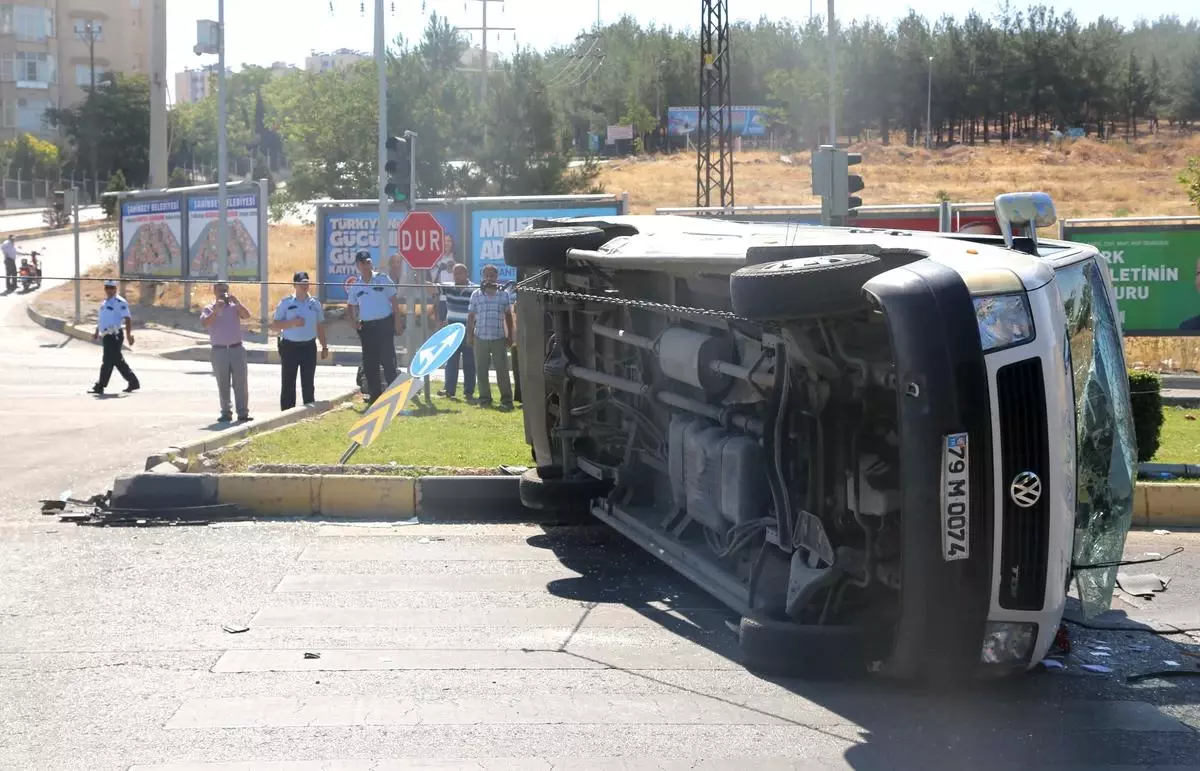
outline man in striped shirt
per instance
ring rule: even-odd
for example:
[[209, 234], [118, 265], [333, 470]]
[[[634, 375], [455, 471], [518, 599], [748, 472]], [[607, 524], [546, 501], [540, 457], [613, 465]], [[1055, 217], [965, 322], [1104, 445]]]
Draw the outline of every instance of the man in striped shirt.
[[[453, 283], [445, 282], [440, 284], [442, 300], [445, 306], [445, 317], [442, 324], [457, 323], [467, 324], [471, 295], [477, 287], [469, 283], [469, 273], [467, 267], [462, 263], [453, 265]], [[464, 379], [464, 395], [468, 403], [474, 403], [476, 377], [474, 353], [464, 336], [463, 342], [447, 363], [445, 389], [438, 394], [453, 399], [456, 394], [461, 356]]]

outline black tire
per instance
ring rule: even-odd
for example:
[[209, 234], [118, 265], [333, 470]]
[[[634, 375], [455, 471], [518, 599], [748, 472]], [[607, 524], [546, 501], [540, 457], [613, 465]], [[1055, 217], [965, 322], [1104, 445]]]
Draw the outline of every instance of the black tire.
[[738, 631], [743, 662], [747, 669], [767, 676], [788, 677], [816, 680], [843, 679], [866, 674], [871, 660], [885, 639], [885, 632], [864, 626], [810, 625], [777, 621], [763, 621], [743, 617]]
[[522, 475], [519, 482], [519, 495], [522, 504], [527, 508], [539, 511], [574, 513], [586, 513], [587, 505], [593, 498], [606, 496], [612, 487], [612, 482], [597, 480], [582, 474], [564, 478], [560, 467], [553, 466], [527, 469]]
[[862, 286], [881, 272], [880, 257], [863, 254], [845, 254], [798, 258], [745, 266], [730, 275], [730, 291], [733, 311], [740, 316], [757, 321], [782, 321], [850, 312], [866, 307]]
[[555, 270], [563, 270], [568, 266], [566, 252], [570, 249], [596, 251], [612, 238], [601, 229], [590, 226], [560, 226], [554, 227], [529, 229], [512, 233], [505, 237], [503, 249], [506, 264], [519, 268], [535, 268]]

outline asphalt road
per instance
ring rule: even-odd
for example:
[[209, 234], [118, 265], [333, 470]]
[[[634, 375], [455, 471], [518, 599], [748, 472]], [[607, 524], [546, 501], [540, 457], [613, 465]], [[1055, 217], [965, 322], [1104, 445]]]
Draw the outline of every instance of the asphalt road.
[[[173, 361], [138, 353], [136, 343], [125, 357], [141, 380], [142, 390], [130, 395], [119, 393], [125, 382], [115, 372], [107, 396], [98, 397], [85, 393], [96, 380], [101, 358], [100, 347], [45, 330], [28, 319], [26, 306], [37, 293], [0, 295], [0, 416], [6, 428], [6, 452], [0, 452], [0, 476], [8, 493], [26, 502], [57, 495], [67, 488], [86, 496], [109, 488], [115, 475], [140, 468], [145, 457], [173, 444], [198, 438], [221, 427], [214, 423], [220, 412], [215, 383], [207, 362]], [[250, 412], [260, 418], [279, 411], [279, 369], [273, 365], [250, 365]], [[45, 251], [46, 274], [70, 275], [73, 270], [74, 246], [70, 235], [32, 241]], [[354, 370], [341, 367], [317, 367], [317, 399], [331, 397], [354, 388]], [[81, 235], [82, 267], [109, 259], [94, 233]]]
[[[24, 210], [0, 211], [0, 235], [12, 231], [21, 231], [44, 227], [43, 210]], [[99, 206], [80, 208], [80, 222], [82, 223], [100, 219], [105, 215]]]
[[[148, 452], [205, 431], [216, 397], [204, 365], [131, 356], [146, 388], [133, 396], [99, 400], [84, 394], [99, 358], [96, 347], [55, 336], [28, 323], [16, 297], [0, 299], [0, 401], [9, 434], [0, 456], [5, 495], [0, 501], [0, 769], [68, 771], [367, 771], [371, 769], [1006, 769], [1200, 769], [1200, 687], [1195, 679], [1153, 679], [1129, 685], [1124, 676], [1192, 664], [1179, 637], [1070, 627], [1075, 651], [1067, 669], [935, 695], [882, 682], [810, 683], [765, 680], [741, 668], [728, 613], [673, 573], [605, 528], [548, 529], [533, 525], [343, 526], [306, 522], [106, 529], [82, 527], [38, 515], [34, 501], [70, 487], [80, 496], [103, 490], [120, 472], [138, 468]], [[1184, 556], [1142, 569], [1173, 577], [1170, 590], [1150, 601], [1165, 613], [1196, 603], [1200, 534], [1136, 535], [1127, 557], [1185, 546]], [[275, 380], [269, 367], [255, 369], [253, 405], [266, 405]], [[1083, 662], [1109, 664], [1112, 674], [1088, 674]], [[344, 385], [330, 369], [322, 394]]]

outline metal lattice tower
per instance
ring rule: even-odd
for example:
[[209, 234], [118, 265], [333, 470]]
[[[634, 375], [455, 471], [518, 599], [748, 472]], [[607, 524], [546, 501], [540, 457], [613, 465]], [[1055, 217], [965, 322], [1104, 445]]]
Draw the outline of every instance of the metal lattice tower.
[[699, 84], [699, 108], [697, 134], [697, 207], [716, 206], [725, 207], [734, 205], [732, 111], [731, 82], [730, 31], [727, 0], [702, 0], [702, 18], [700, 31], [701, 57]]

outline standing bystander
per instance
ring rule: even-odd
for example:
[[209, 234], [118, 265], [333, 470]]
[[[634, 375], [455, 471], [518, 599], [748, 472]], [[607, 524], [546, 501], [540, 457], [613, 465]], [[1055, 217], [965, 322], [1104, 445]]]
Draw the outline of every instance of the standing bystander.
[[[347, 312], [351, 323], [358, 331], [362, 353], [362, 364], [367, 387], [366, 402], [373, 403], [380, 396], [384, 388], [393, 382], [397, 373], [394, 337], [403, 334], [405, 327], [405, 316], [400, 312], [395, 283], [387, 274], [374, 271], [370, 254], [364, 250], [356, 253], [356, 265], [359, 271], [358, 280], [348, 287]], [[381, 370], [386, 382], [381, 384]]]
[[513, 332], [510, 294], [499, 286], [497, 268], [492, 264], [483, 267], [481, 288], [474, 291], [470, 297], [468, 320], [466, 328], [466, 344], [474, 349], [480, 406], [490, 406], [492, 402], [488, 371], [494, 364], [503, 409], [513, 409], [513, 397], [506, 354], [513, 341]]
[[102, 396], [115, 368], [127, 382], [124, 393], [132, 393], [140, 388], [140, 381], [125, 360], [122, 353], [122, 345], [127, 339], [130, 346], [134, 345], [134, 336], [132, 330], [132, 319], [128, 304], [124, 298], [117, 294], [117, 282], [111, 279], [104, 281], [105, 300], [101, 305], [98, 313], [97, 326], [92, 339], [102, 341], [103, 355], [98, 381], [89, 392]]
[[11, 293], [16, 291], [18, 285], [17, 276], [17, 266], [16, 264], [17, 252], [13, 235], [9, 234], [0, 246], [0, 250], [3, 254], [4, 265], [6, 280], [6, 292]]
[[203, 309], [200, 316], [201, 323], [209, 332], [211, 349], [210, 354], [213, 372], [217, 382], [220, 407], [218, 422], [225, 423], [232, 421], [232, 415], [230, 391], [232, 386], [234, 404], [239, 422], [251, 421], [248, 411], [248, 376], [247, 357], [243, 342], [242, 320], [251, 318], [250, 311], [231, 294], [227, 283], [219, 282], [213, 285], [214, 301]]
[[296, 406], [296, 378], [299, 371], [303, 404], [308, 407], [315, 403], [315, 372], [317, 364], [317, 343], [319, 339], [321, 350], [320, 355], [322, 359], [328, 358], [329, 352], [326, 337], [323, 305], [309, 294], [310, 278], [307, 272], [296, 272], [293, 277], [294, 293], [280, 301], [275, 311], [271, 329], [280, 333], [278, 344], [282, 366], [281, 399], [281, 410], [288, 410]]
[[[441, 298], [446, 308], [442, 326], [453, 323], [467, 324], [470, 311], [470, 299], [476, 287], [469, 283], [469, 273], [465, 264], [455, 264], [452, 272], [453, 280], [449, 283], [441, 283]], [[445, 389], [438, 394], [455, 399], [458, 383], [460, 359], [463, 373], [463, 392], [468, 403], [473, 403], [476, 383], [476, 377], [474, 353], [464, 337], [463, 341], [445, 365]]]

